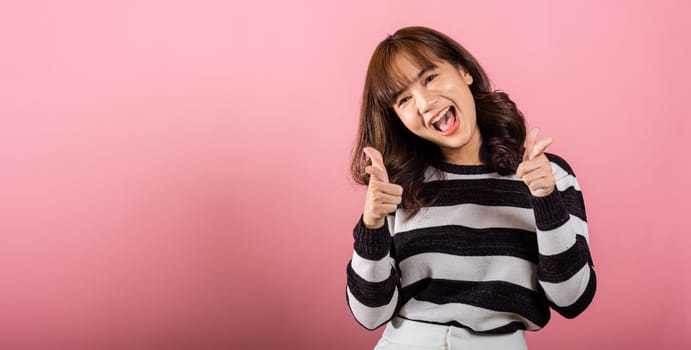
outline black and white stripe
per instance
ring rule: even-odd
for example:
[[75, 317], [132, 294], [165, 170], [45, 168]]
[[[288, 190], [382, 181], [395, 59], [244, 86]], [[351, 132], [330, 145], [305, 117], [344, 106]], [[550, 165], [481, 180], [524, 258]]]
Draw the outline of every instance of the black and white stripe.
[[503, 176], [482, 167], [446, 165], [443, 180], [432, 171], [427, 172], [423, 195], [435, 198], [434, 205], [424, 208], [408, 221], [402, 208], [388, 218], [383, 228], [368, 231], [360, 221], [354, 229], [354, 253], [347, 270], [348, 281], [346, 291], [349, 306], [357, 321], [368, 329], [375, 329], [395, 316], [425, 322], [466, 327], [478, 332], [491, 333], [511, 332], [518, 329], [537, 330], [545, 326], [550, 318], [550, 307], [566, 317], [575, 317], [586, 308], [594, 296], [596, 281], [589, 249], [588, 231], [581, 189], [571, 168], [562, 158], [552, 154], [546, 154], [551, 163], [558, 190], [545, 197], [533, 198], [524, 183], [514, 175]]

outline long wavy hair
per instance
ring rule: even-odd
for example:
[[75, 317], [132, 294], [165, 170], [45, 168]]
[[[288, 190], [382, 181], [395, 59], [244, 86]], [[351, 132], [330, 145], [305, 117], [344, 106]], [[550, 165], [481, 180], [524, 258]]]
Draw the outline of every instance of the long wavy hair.
[[422, 207], [430, 204], [435, 199], [422, 195], [426, 169], [431, 166], [437, 170], [437, 175], [443, 178], [443, 173], [438, 170], [443, 161], [441, 150], [437, 145], [414, 134], [406, 128], [393, 109], [396, 94], [406, 88], [410, 82], [396, 66], [396, 58], [403, 54], [420, 67], [429, 66], [435, 60], [443, 60], [458, 68], [463, 65], [474, 79], [469, 87], [475, 102], [477, 123], [481, 136], [480, 160], [501, 175], [513, 174], [521, 161], [526, 133], [524, 117], [506, 93], [493, 90], [489, 78], [476, 59], [457, 42], [446, 35], [430, 28], [416, 26], [403, 28], [390, 35], [377, 46], [369, 62], [364, 86], [357, 138], [353, 147], [351, 173], [355, 182], [366, 186], [369, 182], [369, 175], [363, 171], [368, 164], [363, 157], [363, 147], [370, 146], [380, 151], [391, 183], [396, 183], [403, 187], [403, 193], [401, 207], [408, 210], [408, 218], [417, 214]]

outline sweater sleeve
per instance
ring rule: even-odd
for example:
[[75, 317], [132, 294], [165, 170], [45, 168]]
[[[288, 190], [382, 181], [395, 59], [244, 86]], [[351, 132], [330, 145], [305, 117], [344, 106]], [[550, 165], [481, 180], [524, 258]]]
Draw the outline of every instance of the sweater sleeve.
[[393, 316], [398, 304], [400, 283], [392, 256], [392, 240], [389, 229], [388, 218], [380, 229], [368, 229], [363, 225], [362, 216], [353, 231], [354, 239], [354, 249], [353, 256], [347, 266], [347, 281], [346, 294], [348, 305], [355, 319], [366, 329], [374, 330], [390, 320]]
[[556, 189], [550, 195], [543, 197], [531, 197], [536, 222], [539, 257], [538, 270], [538, 281], [552, 308], [565, 317], [574, 318], [584, 311], [593, 299], [596, 288], [596, 279], [593, 262], [590, 254], [587, 221], [582, 192], [574, 173], [569, 164], [557, 155], [546, 153], [551, 165], [556, 182]]

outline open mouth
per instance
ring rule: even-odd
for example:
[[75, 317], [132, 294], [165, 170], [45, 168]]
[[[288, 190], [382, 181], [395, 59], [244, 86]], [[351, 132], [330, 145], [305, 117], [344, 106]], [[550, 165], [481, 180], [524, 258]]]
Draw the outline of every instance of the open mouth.
[[436, 117], [431, 123], [432, 127], [443, 135], [447, 135], [452, 133], [459, 127], [459, 123], [454, 106], [449, 106]]

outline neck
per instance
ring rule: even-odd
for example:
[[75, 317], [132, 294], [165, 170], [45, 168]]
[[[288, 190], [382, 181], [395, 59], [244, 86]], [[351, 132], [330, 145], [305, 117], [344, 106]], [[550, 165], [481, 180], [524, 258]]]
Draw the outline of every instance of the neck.
[[479, 131], [475, 131], [468, 142], [460, 148], [441, 148], [444, 161], [451, 164], [462, 165], [480, 165], [484, 164], [480, 157], [480, 147], [482, 142]]

